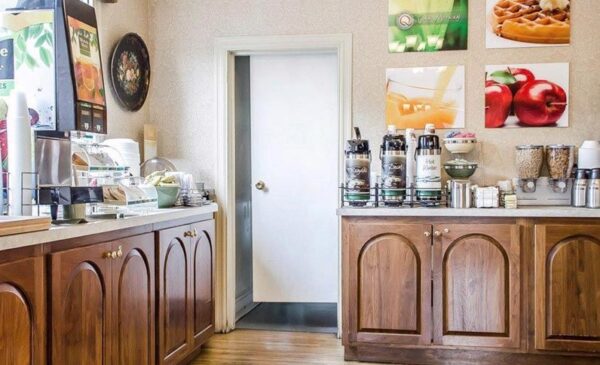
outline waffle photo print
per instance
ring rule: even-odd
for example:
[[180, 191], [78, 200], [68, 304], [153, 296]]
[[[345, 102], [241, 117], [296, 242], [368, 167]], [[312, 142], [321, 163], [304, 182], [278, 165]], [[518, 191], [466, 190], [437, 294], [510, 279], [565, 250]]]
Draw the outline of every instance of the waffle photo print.
[[486, 13], [487, 18], [486, 37], [487, 48], [539, 47], [568, 45], [570, 41], [570, 0], [487, 0]]

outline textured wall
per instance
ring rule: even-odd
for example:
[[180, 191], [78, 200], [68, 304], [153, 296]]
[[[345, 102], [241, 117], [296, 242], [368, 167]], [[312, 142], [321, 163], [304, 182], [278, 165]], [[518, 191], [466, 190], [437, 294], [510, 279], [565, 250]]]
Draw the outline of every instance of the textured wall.
[[120, 107], [114, 95], [110, 80], [110, 59], [114, 46], [123, 35], [129, 32], [139, 33], [148, 43], [148, 26], [149, 12], [147, 0], [122, 0], [115, 4], [104, 3], [100, 0], [96, 0], [97, 15], [99, 23], [101, 44], [107, 95], [108, 123], [108, 133], [110, 137], [141, 139], [143, 132], [143, 124], [148, 121], [149, 113], [149, 105], [147, 104], [139, 111], [134, 113], [127, 111]]
[[[428, 66], [462, 64], [466, 66], [466, 128], [477, 132], [483, 144], [480, 163], [484, 167], [477, 175], [480, 182], [493, 183], [500, 177], [513, 177], [514, 145], [525, 143], [564, 143], [579, 144], [584, 139], [600, 139], [600, 42], [595, 35], [600, 5], [599, 0], [574, 0], [572, 7], [572, 45], [568, 47], [485, 50], [485, 0], [470, 0], [469, 50], [423, 54], [389, 54], [387, 50], [387, 0], [150, 0], [150, 24], [154, 72], [150, 103], [150, 120], [158, 125], [160, 130], [159, 153], [177, 161], [180, 168], [189, 169], [212, 186], [215, 180], [216, 159], [215, 70], [213, 59], [214, 38], [223, 36], [347, 33], [353, 33], [353, 124], [362, 128], [364, 135], [377, 147], [384, 131], [384, 102], [385, 68], [392, 67]], [[571, 62], [570, 128], [566, 129], [485, 130], [483, 126], [484, 114], [484, 68], [485, 64], [530, 63], [536, 62]]]

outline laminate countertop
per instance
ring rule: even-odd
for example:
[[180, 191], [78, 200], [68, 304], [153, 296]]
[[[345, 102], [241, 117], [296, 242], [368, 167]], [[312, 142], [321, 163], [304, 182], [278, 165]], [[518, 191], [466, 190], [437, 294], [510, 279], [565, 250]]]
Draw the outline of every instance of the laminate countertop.
[[390, 208], [380, 207], [376, 208], [346, 207], [337, 209], [337, 216], [379, 217], [491, 217], [524, 218], [600, 218], [600, 209], [578, 208], [563, 206], [529, 206], [515, 209], [495, 208], [478, 208], [458, 209], [442, 207], [426, 208], [422, 207], [410, 208]]
[[53, 242], [103, 233], [153, 224], [211, 214], [218, 210], [217, 204], [213, 203], [200, 207], [193, 207], [161, 209], [156, 210], [143, 215], [132, 216], [120, 219], [95, 220], [88, 223], [64, 226], [52, 226], [49, 230], [6, 236], [0, 237], [0, 251]]

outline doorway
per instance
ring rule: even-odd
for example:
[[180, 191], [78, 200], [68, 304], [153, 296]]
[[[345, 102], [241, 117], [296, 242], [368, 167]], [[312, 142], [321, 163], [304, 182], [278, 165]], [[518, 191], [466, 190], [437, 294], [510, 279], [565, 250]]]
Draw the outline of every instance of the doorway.
[[236, 328], [326, 332], [337, 332], [338, 267], [337, 217], [334, 213], [337, 205], [337, 182], [338, 90], [337, 56], [334, 51], [304, 53], [298, 52], [239, 56], [235, 57], [235, 117], [236, 209]]
[[[330, 313], [337, 312], [333, 328], [340, 318], [339, 247], [339, 220], [334, 213], [337, 203], [337, 187], [343, 176], [343, 142], [350, 137], [351, 35], [315, 35], [309, 36], [244, 37], [217, 39], [215, 50], [217, 70], [218, 161], [216, 194], [221, 209], [218, 216], [218, 230], [216, 304], [216, 330], [226, 332], [234, 328], [238, 320], [254, 310], [257, 318], [276, 317], [276, 313], [288, 319], [299, 318], [305, 320], [299, 325], [287, 323], [301, 329], [307, 318], [331, 318]], [[331, 198], [330, 205], [319, 209], [329, 214], [310, 222], [311, 196], [309, 186], [333, 187], [323, 200]], [[311, 102], [316, 105], [330, 99], [332, 113], [326, 118], [333, 131], [330, 136], [323, 129], [323, 120], [318, 127], [310, 126], [316, 118], [310, 118]], [[240, 106], [240, 67], [249, 67], [246, 88], [262, 99], [267, 93], [268, 107], [252, 106], [252, 96]], [[327, 89], [322, 84], [332, 74], [333, 98], [311, 97]], [[319, 75], [319, 67], [310, 63], [329, 58], [332, 68]], [[275, 86], [261, 88], [262, 80], [272, 79], [276, 76], [285, 78], [283, 82], [275, 82]], [[328, 162], [327, 169], [311, 169], [319, 157]], [[311, 141], [317, 146], [328, 145], [330, 154], [315, 150], [311, 155]], [[303, 81], [312, 79], [311, 74], [321, 82], [315, 86]], [[246, 108], [249, 122], [241, 126], [244, 113], [241, 108]], [[323, 231], [317, 232], [320, 225], [331, 231], [331, 238]], [[264, 74], [253, 83], [249, 81], [262, 70]], [[322, 238], [329, 243], [326, 248], [317, 238]], [[277, 66], [283, 59], [289, 66]], [[277, 114], [272, 105], [281, 105]], [[325, 272], [330, 280], [320, 280]], [[289, 165], [293, 167], [286, 172], [284, 167]], [[252, 73], [253, 57], [256, 67]], [[326, 114], [318, 110], [317, 115]]]

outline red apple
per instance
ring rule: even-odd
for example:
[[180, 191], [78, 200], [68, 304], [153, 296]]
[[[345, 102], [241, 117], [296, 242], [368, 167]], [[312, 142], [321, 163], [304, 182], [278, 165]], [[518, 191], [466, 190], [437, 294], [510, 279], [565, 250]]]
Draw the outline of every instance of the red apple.
[[517, 93], [514, 98], [514, 107], [515, 113], [521, 123], [531, 126], [547, 126], [555, 124], [562, 116], [566, 110], [567, 102], [567, 96], [565, 90], [560, 86], [552, 82], [544, 80], [536, 80], [525, 84]]
[[491, 80], [486, 81], [485, 94], [485, 124], [486, 128], [501, 128], [505, 123], [510, 111], [513, 97], [510, 89], [507, 85], [501, 84]]
[[516, 80], [514, 83], [508, 85], [514, 95], [527, 83], [535, 80], [535, 76], [530, 70], [522, 68], [508, 68], [509, 72], [513, 75]]

